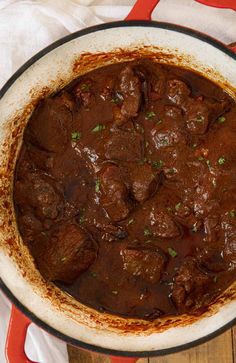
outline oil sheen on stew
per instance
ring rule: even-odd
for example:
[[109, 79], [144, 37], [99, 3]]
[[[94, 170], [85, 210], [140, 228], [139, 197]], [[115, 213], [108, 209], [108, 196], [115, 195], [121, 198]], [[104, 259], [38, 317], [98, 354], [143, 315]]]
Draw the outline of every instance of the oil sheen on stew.
[[218, 86], [188, 70], [156, 64], [146, 58], [134, 62], [117, 64], [98, 69], [79, 78], [60, 92], [41, 101], [32, 116], [27, 126], [15, 173], [14, 198], [19, 228], [24, 241], [34, 257], [36, 265], [45, 279], [53, 282], [83, 303], [100, 310], [124, 316], [154, 319], [160, 316], [186, 313], [201, 314], [236, 278], [236, 102]]

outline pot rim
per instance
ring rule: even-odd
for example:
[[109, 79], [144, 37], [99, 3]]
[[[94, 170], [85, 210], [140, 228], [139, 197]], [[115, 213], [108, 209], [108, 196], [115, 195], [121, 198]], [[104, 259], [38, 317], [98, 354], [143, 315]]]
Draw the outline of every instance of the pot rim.
[[[128, 20], [124, 21], [118, 21], [95, 25], [75, 32], [57, 40], [34, 55], [15, 72], [0, 90], [0, 101], [7, 91], [22, 74], [36, 62], [45, 55], [55, 49], [72, 40], [91, 33], [112, 28], [129, 27], [150, 27], [168, 30], [189, 35], [194, 38], [198, 39], [211, 45], [229, 56], [236, 61], [236, 54], [223, 43], [212, 37], [193, 29], [170, 23], [145, 20]], [[69, 344], [95, 352], [112, 355], [128, 357], [146, 357], [159, 356], [179, 352], [193, 347], [206, 342], [222, 333], [236, 324], [236, 317], [217, 330], [201, 338], [185, 344], [175, 347], [150, 351], [141, 351], [136, 352], [122, 351], [109, 349], [86, 343], [68, 336], [56, 330], [40, 319], [33, 313], [29, 310], [17, 299], [0, 278], [0, 288], [14, 305], [35, 324], [47, 332]]]

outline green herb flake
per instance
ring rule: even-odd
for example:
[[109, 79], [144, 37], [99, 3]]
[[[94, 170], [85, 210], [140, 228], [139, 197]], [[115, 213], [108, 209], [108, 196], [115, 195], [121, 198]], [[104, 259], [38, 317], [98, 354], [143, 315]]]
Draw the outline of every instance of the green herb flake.
[[147, 112], [145, 116], [145, 119], [148, 120], [149, 120], [156, 116], [155, 112], [151, 111], [149, 112]]
[[127, 224], [128, 225], [130, 225], [134, 223], [134, 219], [130, 219]]
[[85, 219], [84, 215], [82, 214], [79, 219], [79, 223], [82, 224], [84, 223]]
[[153, 241], [149, 239], [150, 240], [143, 241], [146, 243], [151, 243]]
[[98, 178], [95, 183], [95, 191], [97, 194], [100, 190], [100, 181]]
[[209, 169], [211, 168], [211, 165], [210, 160], [206, 160], [206, 163]]
[[217, 276], [214, 276], [213, 280], [215, 284], [217, 282], [218, 278]]
[[173, 258], [174, 258], [178, 255], [176, 251], [171, 247], [169, 247], [168, 250], [169, 255]]
[[192, 227], [192, 232], [196, 233], [197, 231], [197, 222], [195, 222]]
[[146, 148], [149, 146], [149, 142], [147, 140], [145, 144]]
[[199, 123], [203, 123], [205, 119], [204, 116], [199, 115], [198, 117], [197, 115], [196, 121]]
[[231, 218], [235, 218], [236, 212], [235, 214], [235, 210], [232, 210], [228, 212], [228, 213], [230, 217]]
[[85, 83], [81, 84], [81, 88], [80, 86], [81, 90], [88, 92], [90, 89], [91, 85], [90, 84], [86, 84]]
[[75, 131], [71, 133], [71, 137], [72, 141], [75, 141], [80, 140], [82, 135], [81, 132]]
[[219, 165], [223, 165], [226, 161], [225, 157], [221, 156], [223, 157], [221, 157], [218, 159], [218, 163]]
[[144, 229], [144, 236], [148, 236], [152, 235], [151, 231], [146, 227]]
[[193, 150], [194, 149], [197, 147], [197, 144], [195, 143], [190, 146]]
[[93, 278], [97, 277], [97, 273], [93, 271], [90, 272], [90, 273], [92, 277], [95, 277]]
[[160, 118], [156, 123], [156, 125], [158, 125], [162, 123], [162, 120]]
[[199, 157], [198, 158], [199, 161], [203, 161], [204, 159], [205, 158], [201, 156]]
[[169, 173], [167, 174], [175, 174], [176, 170], [175, 168], [171, 168], [170, 169], [169, 168], [167, 172]]
[[160, 141], [162, 145], [168, 145], [168, 143], [169, 143], [167, 139], [163, 139]]
[[175, 206], [175, 210], [178, 211], [179, 210], [181, 206], [181, 202], [177, 203]]
[[111, 291], [113, 295], [118, 295], [118, 291], [117, 290], [113, 290]]
[[100, 132], [104, 130], [106, 128], [105, 125], [99, 124], [95, 126], [92, 130], [93, 133]]
[[119, 104], [120, 103], [120, 99], [117, 97], [115, 97], [111, 99], [111, 102], [115, 104]]
[[156, 168], [162, 168], [162, 167], [164, 164], [165, 163], [161, 160], [157, 161], [154, 161], [152, 164], [153, 167]]
[[220, 124], [225, 122], [226, 120], [227, 119], [223, 116], [221, 116], [217, 119], [217, 123], [219, 123]]

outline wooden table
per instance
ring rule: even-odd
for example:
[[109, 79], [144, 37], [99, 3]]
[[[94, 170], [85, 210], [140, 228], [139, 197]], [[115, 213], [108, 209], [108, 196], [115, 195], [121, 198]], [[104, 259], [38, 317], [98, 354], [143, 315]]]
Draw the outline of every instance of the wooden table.
[[[156, 358], [149, 358], [139, 359], [137, 363], [236, 363], [236, 327], [233, 329], [228, 331], [207, 343], [201, 345], [197, 347], [178, 353]], [[70, 363], [109, 363], [110, 361], [108, 357], [100, 355], [101, 354], [88, 353], [73, 347], [68, 346], [68, 350], [70, 358]]]

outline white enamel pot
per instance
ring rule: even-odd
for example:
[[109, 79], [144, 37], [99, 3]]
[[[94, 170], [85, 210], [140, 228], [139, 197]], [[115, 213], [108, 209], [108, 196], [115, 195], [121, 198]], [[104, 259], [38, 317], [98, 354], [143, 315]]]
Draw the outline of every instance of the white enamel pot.
[[[10, 363], [22, 363], [29, 362], [23, 352], [25, 332], [30, 319], [52, 334], [71, 344], [87, 349], [118, 356], [128, 357], [151, 356], [174, 352], [202, 342], [212, 337], [233, 324], [236, 320], [236, 283], [232, 284], [201, 317], [191, 316], [171, 317], [150, 322], [136, 319], [125, 319], [96, 311], [81, 304], [65, 293], [61, 291], [53, 284], [45, 282], [39, 273], [28, 250], [23, 244], [17, 228], [12, 197], [14, 169], [21, 142], [24, 129], [35, 106], [40, 99], [61, 88], [74, 78], [90, 70], [103, 65], [130, 60], [144, 56], [152, 57], [163, 63], [179, 65], [196, 71], [224, 87], [231, 95], [236, 97], [236, 55], [228, 47], [209, 37], [192, 30], [171, 24], [154, 22], [146, 20], [128, 20], [124, 21], [99, 25], [72, 34], [56, 42], [36, 55], [17, 71], [0, 92], [0, 279], [0, 286], [18, 309], [13, 308], [7, 346], [8, 359]], [[158, 0], [139, 0], [128, 18], [148, 19]], [[119, 358], [120, 362], [127, 361], [127, 358]]]

